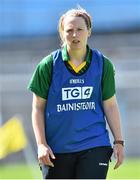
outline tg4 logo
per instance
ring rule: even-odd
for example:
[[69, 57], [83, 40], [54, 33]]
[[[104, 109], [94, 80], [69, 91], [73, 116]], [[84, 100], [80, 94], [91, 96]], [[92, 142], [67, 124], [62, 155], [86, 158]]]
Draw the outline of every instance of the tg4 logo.
[[85, 86], [87, 87], [74, 87], [62, 88], [62, 99], [63, 101], [68, 100], [83, 99], [89, 99], [91, 96], [93, 91], [93, 87], [89, 86]]

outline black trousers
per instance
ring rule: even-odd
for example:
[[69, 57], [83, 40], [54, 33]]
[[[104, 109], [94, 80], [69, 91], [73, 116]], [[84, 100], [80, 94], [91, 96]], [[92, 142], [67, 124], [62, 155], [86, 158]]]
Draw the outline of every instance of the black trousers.
[[42, 165], [41, 167], [43, 178], [44, 179], [106, 179], [107, 174], [109, 165], [109, 161], [111, 157], [113, 151], [111, 147], [105, 146], [103, 147], [98, 147], [82, 151], [73, 153], [57, 154], [55, 154], [56, 159], [54, 161], [53, 159], [54, 167], [49, 167], [45, 165]]

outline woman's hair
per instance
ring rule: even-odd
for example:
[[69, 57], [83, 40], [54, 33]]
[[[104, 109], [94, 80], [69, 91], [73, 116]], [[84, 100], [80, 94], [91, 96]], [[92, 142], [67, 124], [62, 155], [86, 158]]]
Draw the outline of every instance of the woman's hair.
[[69, 16], [78, 17], [82, 17], [84, 20], [88, 30], [90, 30], [92, 28], [91, 17], [86, 11], [86, 10], [80, 7], [77, 7], [79, 8], [69, 10], [64, 14], [60, 17], [58, 27], [59, 34], [61, 39], [62, 43], [64, 43], [63, 41], [63, 37], [64, 23], [64, 19]]

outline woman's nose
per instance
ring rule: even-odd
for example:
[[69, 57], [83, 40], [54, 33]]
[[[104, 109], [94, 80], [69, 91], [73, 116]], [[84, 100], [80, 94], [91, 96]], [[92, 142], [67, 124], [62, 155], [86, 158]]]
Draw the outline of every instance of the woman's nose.
[[73, 33], [73, 37], [76, 37], [77, 34], [75, 30]]

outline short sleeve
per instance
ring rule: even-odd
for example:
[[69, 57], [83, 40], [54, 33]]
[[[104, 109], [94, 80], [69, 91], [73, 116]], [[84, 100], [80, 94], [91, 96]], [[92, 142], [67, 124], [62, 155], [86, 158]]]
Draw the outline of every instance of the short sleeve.
[[45, 99], [47, 99], [49, 88], [51, 83], [52, 69], [53, 60], [51, 55], [50, 55], [46, 57], [37, 65], [37, 66], [28, 85], [28, 89], [37, 95]]
[[102, 99], [103, 101], [108, 99], [112, 97], [115, 93], [116, 92], [115, 81], [115, 70], [114, 66], [110, 60], [106, 57], [104, 56], [103, 70], [102, 83]]

